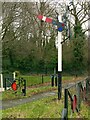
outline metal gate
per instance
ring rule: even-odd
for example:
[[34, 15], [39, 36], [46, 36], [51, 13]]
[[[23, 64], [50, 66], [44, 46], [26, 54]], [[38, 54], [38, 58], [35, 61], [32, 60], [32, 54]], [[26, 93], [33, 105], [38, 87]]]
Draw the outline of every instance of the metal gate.
[[13, 82], [13, 75], [12, 74], [8, 75], [10, 74], [6, 74], [4, 75], [3, 76], [3, 86], [5, 90], [11, 87], [11, 85]]

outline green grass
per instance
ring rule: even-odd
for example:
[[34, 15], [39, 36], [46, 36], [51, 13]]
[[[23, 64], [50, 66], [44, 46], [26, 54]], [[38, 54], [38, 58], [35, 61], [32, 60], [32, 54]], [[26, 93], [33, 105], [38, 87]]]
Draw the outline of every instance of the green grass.
[[[28, 76], [24, 75], [20, 75], [19, 77], [24, 78], [26, 80], [27, 84], [27, 86], [30, 86], [40, 84], [42, 83], [42, 75]], [[51, 82], [51, 76], [43, 76], [43, 80], [44, 84], [46, 82]], [[70, 80], [74, 78], [74, 76], [65, 76], [61, 79], [64, 80]]]
[[56, 87], [46, 86], [40, 86], [42, 87], [34, 88], [27, 88], [26, 95], [27, 96], [24, 96], [22, 95], [20, 90], [19, 89], [15, 95], [15, 92], [11, 90], [4, 91], [2, 94], [2, 100], [7, 100], [11, 99], [9, 100], [16, 99], [29, 97], [36, 94], [48, 91], [52, 91], [52, 90], [56, 89]]
[[3, 114], [1, 115], [4, 117], [11, 118], [9, 117], [16, 118], [59, 118], [61, 113], [61, 111], [63, 107], [62, 103], [63, 103], [62, 99], [61, 101], [54, 100], [58, 97], [56, 96], [52, 97], [45, 98], [40, 100], [25, 104], [17, 106], [17, 107], [12, 108], [5, 110], [2, 111]]
[[51, 91], [58, 88], [56, 87], [46, 86], [42, 86], [37, 88], [32, 88], [30, 91], [28, 87], [27, 92], [28, 93], [26, 94], [31, 95], [44, 92], [49, 91]]
[[[51, 91], [51, 90], [55, 89], [55, 87], [51, 87], [51, 85], [47, 86], [49, 85], [45, 86], [39, 86], [35, 88], [36, 87], [32, 88], [29, 86], [33, 85], [32, 86], [36, 84], [36, 85], [40, 84], [40, 81], [42, 81], [42, 77], [40, 76], [34, 75], [36, 76], [19, 76], [22, 77], [25, 79], [26, 79], [26, 85], [27, 87], [26, 92], [26, 96], [22, 96], [21, 93], [21, 89], [19, 89], [17, 90], [17, 94], [14, 94], [16, 93], [12, 90], [8, 90], [3, 92], [2, 95], [2, 100], [7, 100], [11, 99], [9, 100], [13, 99], [24, 98], [22, 97], [26, 98], [24, 97], [30, 97], [31, 95], [43, 92], [47, 91]], [[64, 76], [63, 79], [63, 81], [73, 80], [74, 77], [72, 76]], [[50, 78], [51, 80], [50, 76], [44, 76], [44, 82], [50, 82]]]
[[[2, 111], [3, 114], [2, 115], [5, 119], [5, 117], [10, 118], [60, 118], [61, 116], [62, 110], [64, 106], [64, 100], [63, 96], [62, 98], [59, 102], [57, 99], [57, 94], [56, 96], [48, 97], [49, 98], [44, 98], [40, 100], [34, 101], [26, 104], [20, 105], [16, 107], [7, 109]], [[69, 102], [69, 118], [77, 118], [79, 117], [84, 118], [88, 118], [88, 108], [82, 101], [81, 110], [79, 114], [75, 112], [74, 114], [73, 112], [71, 117], [71, 107]], [[41, 87], [33, 88], [27, 88], [27, 96], [24, 97], [28, 97], [34, 94], [41, 93], [39, 92], [44, 92], [49, 90], [49, 91], [53, 89], [57, 89], [56, 87], [52, 88], [51, 86], [39, 86]], [[21, 96], [20, 90], [17, 95], [16, 97], [14, 93], [14, 92], [10, 90], [3, 92], [2, 96], [3, 100], [10, 99], [24, 98], [22, 97], [24, 96]], [[68, 80], [73, 79], [73, 77], [69, 77], [65, 76], [67, 77], [63, 77], [63, 80]], [[34, 77], [38, 78], [36, 79], [37, 82], [37, 80], [40, 76], [39, 77], [37, 76], [28, 76], [32, 78], [34, 79]], [[28, 78], [28, 83], [30, 83], [30, 81]], [[25, 77], [27, 77], [26, 75]]]
[[[27, 82], [27, 86], [30, 86], [40, 84], [42, 83], [42, 76], [40, 75], [39, 75], [31, 76], [33, 75], [29, 76], [21, 75], [18, 77], [24, 78]], [[51, 80], [50, 76], [43, 76], [43, 80], [44, 84], [46, 82], [50, 82]]]
[[[44, 98], [40, 100], [35, 101], [21, 105], [20, 105], [16, 107], [7, 109], [2, 111], [2, 117], [5, 118], [61, 118], [62, 114], [61, 115], [64, 105], [64, 98], [63, 98], [59, 101], [57, 100], [57, 96], [50, 96], [52, 97]], [[82, 105], [80, 113], [78, 115], [76, 112], [73, 114], [71, 115], [73, 116], [69, 115], [69, 118], [88, 118], [88, 109], [82, 102]], [[70, 114], [70, 109], [69, 112]]]
[[62, 80], [71, 80], [75, 77], [73, 76], [64, 76], [63, 75]]

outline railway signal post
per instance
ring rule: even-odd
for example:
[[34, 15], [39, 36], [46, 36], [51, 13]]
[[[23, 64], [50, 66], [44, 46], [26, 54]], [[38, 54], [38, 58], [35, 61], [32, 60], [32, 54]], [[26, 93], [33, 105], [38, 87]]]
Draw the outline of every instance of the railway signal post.
[[[62, 99], [61, 98], [62, 88], [62, 73], [61, 75], [62, 72], [62, 27], [58, 28], [61, 30], [61, 32], [58, 31], [58, 100]], [[61, 22], [62, 20], [61, 14], [59, 14], [58, 17], [58, 21]]]
[[62, 68], [62, 32], [64, 29], [65, 25], [66, 24], [62, 23], [62, 17], [60, 13], [58, 16], [58, 21], [56, 21], [51, 18], [45, 17], [47, 16], [39, 15], [37, 16], [39, 20], [41, 20], [45, 22], [50, 23], [57, 26], [58, 34], [58, 100], [62, 99], [61, 98], [62, 88], [62, 74], [61, 76]]

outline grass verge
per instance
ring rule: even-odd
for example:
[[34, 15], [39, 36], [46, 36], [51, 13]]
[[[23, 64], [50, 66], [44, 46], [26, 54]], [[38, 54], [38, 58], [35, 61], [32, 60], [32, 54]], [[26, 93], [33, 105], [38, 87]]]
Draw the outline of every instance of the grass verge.
[[27, 88], [26, 95], [27, 96], [23, 96], [21, 93], [21, 90], [18, 90], [16, 94], [14, 91], [10, 90], [4, 91], [2, 94], [2, 100], [9, 100], [22, 98], [26, 98], [36, 94], [45, 92], [50, 91], [57, 89], [57, 87], [45, 86], [41, 86], [37, 88]]
[[[64, 105], [63, 107], [64, 103], [64, 98], [62, 97], [63, 98], [59, 101], [57, 100], [57, 96], [52, 96], [45, 98], [35, 101], [21, 105], [20, 105], [16, 107], [7, 109], [2, 111], [2, 117], [5, 118], [61, 118], [62, 114], [62, 112]], [[73, 116], [69, 115], [69, 118], [88, 118], [88, 109], [82, 102], [82, 105], [80, 113], [76, 113], [76, 112], [71, 115]], [[70, 109], [69, 112], [70, 114]]]

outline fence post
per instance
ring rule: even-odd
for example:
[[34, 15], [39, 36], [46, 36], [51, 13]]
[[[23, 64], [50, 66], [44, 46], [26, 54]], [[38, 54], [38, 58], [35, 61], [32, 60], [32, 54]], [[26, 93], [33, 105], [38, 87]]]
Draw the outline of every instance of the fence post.
[[81, 91], [80, 93], [81, 89], [81, 83], [78, 83], [77, 86], [77, 102], [78, 110], [80, 110], [81, 102]]
[[62, 116], [61, 120], [68, 120], [68, 89], [64, 89], [64, 107], [62, 112]]
[[7, 89], [6, 78], [5, 79], [5, 91]]
[[86, 97], [89, 91], [89, 79], [87, 79], [86, 82]]
[[88, 89], [88, 78], [86, 81], [86, 95], [87, 97]]
[[64, 107], [67, 111], [65, 118], [65, 120], [67, 120], [68, 116], [68, 89], [65, 89], [64, 92]]
[[54, 75], [52, 75], [51, 78], [51, 84], [53, 88], [54, 85]]

